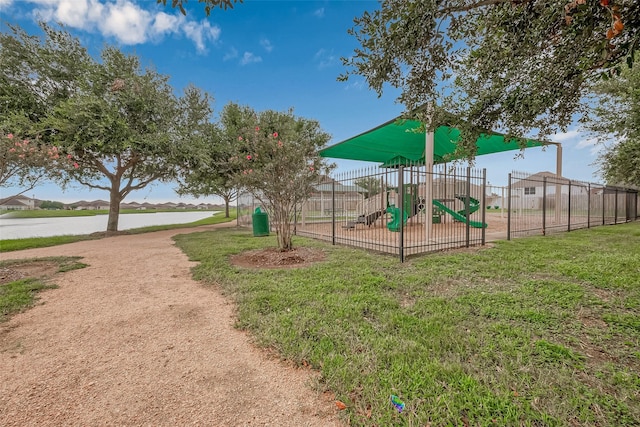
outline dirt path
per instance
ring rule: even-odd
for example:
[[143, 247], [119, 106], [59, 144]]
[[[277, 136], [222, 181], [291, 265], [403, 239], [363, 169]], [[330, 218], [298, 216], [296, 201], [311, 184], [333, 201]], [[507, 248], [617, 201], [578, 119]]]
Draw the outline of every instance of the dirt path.
[[135, 425], [156, 426], [338, 426], [336, 411], [332, 402], [311, 390], [312, 372], [292, 368], [252, 346], [247, 335], [233, 328], [233, 306], [214, 289], [204, 287], [191, 279], [189, 268], [193, 265], [171, 240], [172, 235], [194, 230], [172, 230], [138, 235], [120, 236], [53, 247], [0, 254], [0, 259], [10, 259], [79, 254], [90, 267], [65, 273], [56, 279], [59, 288], [41, 293], [41, 304], [0, 325], [0, 426], [131, 426]]

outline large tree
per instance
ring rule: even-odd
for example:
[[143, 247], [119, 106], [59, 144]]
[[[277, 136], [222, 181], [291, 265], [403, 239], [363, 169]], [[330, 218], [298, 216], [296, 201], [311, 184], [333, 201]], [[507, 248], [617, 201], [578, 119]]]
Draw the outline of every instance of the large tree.
[[325, 160], [319, 156], [318, 150], [328, 142], [330, 135], [323, 131], [317, 121], [294, 116], [293, 111], [281, 112], [267, 110], [256, 114], [256, 119], [251, 127], [245, 127], [236, 138], [236, 142], [240, 148], [240, 154], [231, 160], [240, 168], [236, 178], [238, 185], [250, 191], [263, 205], [270, 215], [271, 224], [276, 228], [278, 247], [283, 251], [292, 250], [292, 222], [296, 207], [308, 198], [321, 175], [328, 172], [329, 168]]
[[[408, 112], [421, 118], [430, 126], [445, 121], [462, 128], [464, 136], [459, 150], [472, 157], [475, 151], [474, 141], [478, 133], [497, 128], [512, 135], [522, 135], [535, 131], [537, 138], [543, 138], [570, 124], [590, 83], [604, 74], [615, 74], [626, 61], [631, 62], [640, 37], [640, 2], [633, 0], [389, 0], [381, 2], [380, 8], [355, 19], [355, 26], [350, 31], [360, 44], [351, 57], [342, 58], [347, 70], [340, 78], [347, 79], [354, 75], [363, 76], [371, 88], [381, 95], [386, 84], [401, 89], [399, 100], [405, 105]], [[422, 109], [427, 105], [440, 105], [453, 114], [439, 118], [440, 108]], [[436, 111], [435, 121], [429, 119], [429, 114]]]
[[192, 154], [189, 143], [190, 137], [198, 137], [191, 133], [191, 125], [208, 119], [208, 101], [195, 87], [188, 88], [183, 99], [176, 99], [167, 77], [149, 69], [142, 71], [137, 57], [124, 54], [115, 48], [107, 47], [102, 51], [102, 62], [93, 66], [86, 74], [80, 90], [72, 97], [59, 104], [45, 122], [47, 127], [53, 129], [52, 138], [55, 144], [80, 166], [70, 170], [63, 176], [63, 180], [72, 180], [90, 188], [106, 190], [110, 195], [110, 206], [107, 231], [117, 231], [118, 227], [120, 204], [131, 191], [142, 189], [152, 182], [170, 182], [175, 180]]
[[[155, 181], [172, 181], [182, 172], [192, 154], [189, 143], [191, 138], [198, 137], [192, 125], [208, 120], [210, 113], [207, 95], [192, 87], [186, 89], [184, 97], [177, 99], [167, 77], [149, 69], [143, 70], [137, 57], [108, 46], [103, 49], [100, 62], [91, 58], [75, 39], [64, 30], [55, 30], [43, 24], [46, 38], [42, 41], [17, 29], [13, 29], [13, 35], [3, 35], [3, 54], [7, 45], [8, 54], [24, 67], [20, 75], [29, 81], [19, 89], [34, 100], [23, 107], [14, 106], [13, 123], [23, 123], [26, 133], [36, 135], [49, 144], [53, 144], [73, 167], [52, 170], [52, 177], [62, 183], [76, 182], [89, 188], [107, 190], [110, 194], [110, 208], [107, 231], [117, 231], [120, 204], [131, 191], [138, 190]], [[18, 85], [13, 77], [7, 84]]]
[[195, 161], [180, 184], [178, 193], [192, 195], [197, 197], [214, 195], [222, 198], [225, 203], [225, 216], [229, 218], [229, 209], [230, 203], [236, 200], [238, 193], [237, 183], [235, 179], [241, 167], [237, 162], [229, 160], [240, 155], [240, 147], [238, 143], [238, 136], [242, 134], [243, 130], [255, 124], [256, 114], [251, 108], [231, 102], [223, 107], [218, 122], [214, 124], [209, 124], [197, 149], [198, 154], [192, 157]]
[[46, 142], [46, 133], [37, 126], [61, 100], [68, 98], [75, 91], [77, 75], [81, 74], [91, 59], [79, 42], [67, 33], [56, 31], [45, 25], [41, 25], [46, 36], [43, 42], [39, 37], [29, 35], [18, 27], [10, 27], [10, 32], [0, 34], [0, 101], [0, 187], [19, 189], [14, 197], [32, 189], [52, 175], [59, 176], [59, 171], [67, 168], [73, 164], [61, 158], [57, 149]]
[[595, 96], [587, 105], [589, 115], [585, 122], [585, 130], [589, 131], [602, 146], [602, 153], [599, 159], [600, 172], [605, 179], [607, 183], [617, 185], [629, 185], [640, 189], [640, 65], [636, 61], [631, 69], [623, 69], [620, 75], [615, 78], [600, 81], [594, 87]]

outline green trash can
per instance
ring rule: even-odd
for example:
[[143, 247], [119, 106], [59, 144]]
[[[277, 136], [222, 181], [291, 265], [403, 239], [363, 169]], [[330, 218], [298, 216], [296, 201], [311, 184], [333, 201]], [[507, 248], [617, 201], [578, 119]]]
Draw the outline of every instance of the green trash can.
[[269, 236], [269, 227], [268, 216], [266, 212], [262, 212], [260, 207], [257, 207], [252, 215], [253, 235], [254, 237], [265, 236]]

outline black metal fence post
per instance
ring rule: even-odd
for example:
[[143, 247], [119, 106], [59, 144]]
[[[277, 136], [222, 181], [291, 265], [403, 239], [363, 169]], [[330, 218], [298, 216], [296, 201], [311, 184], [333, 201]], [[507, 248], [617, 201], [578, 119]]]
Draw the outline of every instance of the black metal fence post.
[[404, 166], [399, 164], [398, 173], [398, 192], [399, 214], [399, 254], [401, 262], [404, 262], [404, 215], [405, 217], [404, 200], [405, 196], [404, 191]]
[[465, 227], [466, 235], [466, 247], [470, 247], [470, 194], [471, 188], [470, 184], [471, 174], [471, 168], [467, 166], [466, 175], [465, 203], [465, 207], [466, 229]]
[[512, 217], [511, 212], [511, 203], [512, 179], [512, 175], [510, 172], [508, 175], [507, 204], [508, 213], [507, 220], [508, 218], [507, 225], [507, 240], [511, 240], [511, 221]]
[[481, 207], [482, 211], [481, 220], [483, 225], [481, 235], [482, 245], [485, 245], [486, 241], [486, 226], [485, 228], [486, 220], [486, 168], [483, 168], [482, 173], [482, 198]]

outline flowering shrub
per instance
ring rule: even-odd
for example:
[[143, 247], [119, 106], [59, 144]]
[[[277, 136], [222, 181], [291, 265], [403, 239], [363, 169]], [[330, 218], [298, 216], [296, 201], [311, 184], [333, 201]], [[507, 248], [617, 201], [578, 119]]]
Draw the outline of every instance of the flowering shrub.
[[238, 155], [230, 157], [229, 162], [234, 164], [240, 172], [235, 177], [237, 184], [251, 192], [269, 212], [271, 223], [275, 228], [278, 236], [278, 245], [281, 250], [291, 250], [291, 225], [295, 210], [310, 194], [321, 173], [329, 171], [324, 159], [319, 157], [318, 151], [330, 138], [328, 134], [322, 131], [316, 121], [295, 117], [291, 111], [284, 113], [272, 111], [266, 111], [257, 115], [258, 125], [246, 128], [238, 138]]
[[54, 176], [62, 170], [71, 168], [76, 169], [80, 168], [78, 161], [74, 160], [72, 155], [63, 156], [57, 147], [44, 145], [39, 139], [18, 138], [12, 132], [5, 135], [0, 135], [0, 187], [20, 187], [26, 191], [31, 189], [47, 176]]

